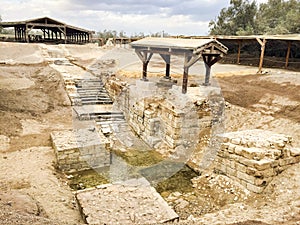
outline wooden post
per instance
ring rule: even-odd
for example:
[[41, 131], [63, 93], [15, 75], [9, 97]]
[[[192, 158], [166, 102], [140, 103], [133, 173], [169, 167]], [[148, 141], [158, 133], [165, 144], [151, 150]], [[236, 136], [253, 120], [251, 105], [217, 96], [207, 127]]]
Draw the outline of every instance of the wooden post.
[[207, 65], [207, 62], [204, 62], [206, 70], [205, 79], [205, 81], [203, 85], [205, 86], [209, 86], [210, 85], [209, 80], [210, 82], [211, 67], [208, 63]]
[[166, 64], [166, 70], [164, 78], [167, 79], [171, 79], [170, 74], [170, 61], [171, 55], [164, 54], [160, 54], [160, 55], [165, 62]]
[[209, 80], [210, 82], [210, 77], [211, 71], [212, 61], [213, 57], [210, 55], [202, 55], [202, 56], [205, 66], [206, 69], [205, 80], [203, 84], [204, 86], [208, 86], [210, 85]]
[[182, 93], [185, 94], [187, 93], [188, 77], [188, 75], [189, 67], [184, 66], [183, 80], [182, 87]]
[[15, 40], [17, 40], [17, 27], [14, 27], [15, 35]]
[[237, 64], [240, 64], [240, 56], [241, 50], [242, 40], [238, 40], [238, 51], [237, 60]]
[[144, 51], [140, 51], [136, 50], [136, 53], [141, 60], [143, 64], [142, 79], [140, 80], [147, 81], [148, 81], [147, 76], [147, 67], [153, 54], [154, 53], [149, 53], [149, 54], [148, 56], [148, 52]]
[[262, 42], [259, 38], [256, 38], [256, 39], [259, 43], [261, 46], [261, 53], [260, 58], [258, 72], [256, 73], [260, 74], [262, 73], [262, 69], [263, 65], [264, 55], [266, 43], [266, 39], [264, 38]]
[[64, 26], [64, 35], [65, 41], [64, 41], [66, 45], [67, 43], [67, 37], [66, 26]]
[[286, 58], [285, 68], [287, 69], [289, 62], [290, 53], [291, 49], [291, 41], [288, 41], [288, 47], [287, 51]]
[[182, 89], [182, 93], [185, 94], [187, 93], [188, 79], [188, 74], [190, 65], [189, 64], [191, 63], [189, 63], [191, 59], [191, 56], [189, 55], [185, 55], [184, 67], [183, 78]]

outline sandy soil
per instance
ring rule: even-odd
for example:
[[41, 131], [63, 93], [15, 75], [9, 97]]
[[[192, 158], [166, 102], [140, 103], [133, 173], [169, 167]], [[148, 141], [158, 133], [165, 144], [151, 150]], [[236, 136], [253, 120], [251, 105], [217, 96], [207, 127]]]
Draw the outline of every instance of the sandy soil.
[[[48, 46], [41, 44], [32, 44], [0, 43], [0, 209], [0, 224], [78, 224], [82, 223], [72, 192], [66, 182], [66, 178], [55, 169], [55, 159], [49, 136], [51, 131], [72, 128], [72, 113], [69, 100], [65, 93], [61, 75], [48, 64], [56, 60], [68, 58], [82, 67], [91, 71], [96, 75], [105, 69], [117, 73], [120, 79], [129, 80], [127, 74], [133, 74], [132, 79], [140, 75], [141, 64], [134, 52], [128, 49], [111, 48], [102, 48], [92, 45], [81, 46], [69, 45]], [[218, 64], [213, 70], [215, 82], [219, 83], [225, 99], [228, 103], [226, 109], [226, 130], [230, 131], [260, 128], [290, 135], [294, 138], [294, 147], [300, 147], [300, 73], [267, 69], [267, 75], [253, 75], [257, 68], [231, 65], [224, 65]], [[218, 211], [196, 217], [187, 215], [187, 210], [181, 209], [187, 218], [181, 224], [300, 224], [300, 165], [294, 165], [277, 177], [262, 195], [251, 195], [250, 199], [222, 206], [218, 205]], [[204, 66], [199, 62], [191, 71], [190, 83], [203, 83]], [[153, 78], [158, 73], [164, 71], [164, 66], [156, 56], [149, 66], [149, 71], [153, 73]], [[180, 58], [173, 58], [174, 65], [171, 70], [174, 77], [179, 79], [182, 71]], [[199, 178], [200, 185], [205, 185], [205, 179]], [[109, 63], [102, 63], [112, 59]]]

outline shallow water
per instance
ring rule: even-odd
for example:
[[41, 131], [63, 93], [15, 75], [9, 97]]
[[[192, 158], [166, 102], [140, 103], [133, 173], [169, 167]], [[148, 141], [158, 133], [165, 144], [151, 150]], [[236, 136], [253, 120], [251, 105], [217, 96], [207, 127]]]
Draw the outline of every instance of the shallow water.
[[72, 189], [77, 190], [94, 187], [98, 185], [123, 181], [135, 178], [144, 177], [156, 188], [159, 193], [165, 193], [178, 192], [185, 193], [192, 190], [192, 186], [191, 179], [197, 175], [194, 171], [181, 162], [168, 161], [164, 161], [160, 154], [154, 151], [139, 151], [134, 149], [130, 149], [125, 152], [118, 151], [113, 154], [111, 166], [103, 168], [89, 170], [72, 174], [70, 175], [69, 184]]

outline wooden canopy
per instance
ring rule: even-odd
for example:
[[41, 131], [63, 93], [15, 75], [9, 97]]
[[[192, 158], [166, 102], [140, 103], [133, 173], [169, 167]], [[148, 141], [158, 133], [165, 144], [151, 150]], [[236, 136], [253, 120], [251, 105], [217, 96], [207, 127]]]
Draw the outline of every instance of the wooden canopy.
[[[267, 50], [267, 42], [272, 43], [273, 41], [273, 45], [269, 46], [274, 48], [274, 43], [277, 43], [274, 41], [282, 41], [287, 43], [286, 45], [286, 49], [285, 66], [283, 66], [287, 69], [289, 65], [289, 61], [291, 53], [291, 50], [292, 44], [297, 44], [299, 47], [300, 39], [300, 34], [285, 34], [283, 35], [261, 35], [239, 36], [229, 36], [223, 35], [209, 36], [179, 36], [176, 38], [197, 39], [203, 39], [212, 38], [217, 40], [222, 43], [228, 44], [228, 45], [232, 43], [237, 43], [238, 48], [237, 51], [237, 58], [236, 60], [237, 64], [240, 64], [241, 49], [245, 43], [253, 42], [257, 42], [260, 46], [261, 47], [260, 52], [259, 65], [258, 70], [258, 74], [262, 73], [262, 69], [264, 60], [265, 50]], [[298, 52], [297, 48], [293, 50]]]
[[160, 55], [166, 64], [166, 73], [165, 78], [170, 80], [170, 61], [171, 55], [182, 55], [185, 57], [182, 89], [182, 93], [187, 93], [188, 76], [188, 72], [189, 68], [202, 58], [205, 64], [206, 69], [206, 73], [204, 85], [209, 85], [211, 66], [217, 62], [226, 54], [228, 50], [226, 46], [217, 41], [213, 39], [188, 39], [166, 38], [145, 38], [131, 43], [131, 45], [143, 63], [143, 67], [142, 80], [147, 81], [147, 67], [150, 60], [153, 54], [156, 53]]
[[[69, 25], [47, 17], [42, 17], [44, 18], [40, 18], [23, 21], [11, 22], [0, 22], [0, 24], [3, 28], [14, 27], [15, 33], [15, 40], [22, 42], [37, 42], [41, 41], [48, 42], [76, 43], [85, 43], [90, 41], [91, 37], [92, 31], [87, 30]], [[43, 33], [43, 35], [29, 35], [29, 32], [34, 29], [40, 29]]]

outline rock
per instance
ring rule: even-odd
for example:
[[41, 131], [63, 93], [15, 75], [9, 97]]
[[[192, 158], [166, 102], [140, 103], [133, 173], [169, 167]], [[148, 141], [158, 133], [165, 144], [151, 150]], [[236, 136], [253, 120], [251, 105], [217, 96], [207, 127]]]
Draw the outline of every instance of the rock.
[[189, 204], [189, 202], [181, 198], [180, 198], [174, 202], [178, 205], [175, 206], [179, 208], [182, 209], [186, 208]]
[[0, 152], [3, 151], [5, 151], [9, 149], [10, 145], [10, 138], [6, 136], [2, 135], [0, 135]]

